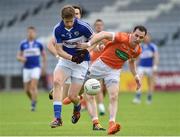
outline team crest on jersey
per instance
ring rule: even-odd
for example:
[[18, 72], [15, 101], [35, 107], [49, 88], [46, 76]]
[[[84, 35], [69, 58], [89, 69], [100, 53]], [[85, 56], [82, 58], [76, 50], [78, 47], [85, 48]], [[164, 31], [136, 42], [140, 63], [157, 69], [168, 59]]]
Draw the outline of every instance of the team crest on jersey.
[[61, 34], [61, 37], [65, 37], [65, 34]]
[[79, 31], [75, 31], [74, 34], [76, 36], [80, 35], [79, 34]]

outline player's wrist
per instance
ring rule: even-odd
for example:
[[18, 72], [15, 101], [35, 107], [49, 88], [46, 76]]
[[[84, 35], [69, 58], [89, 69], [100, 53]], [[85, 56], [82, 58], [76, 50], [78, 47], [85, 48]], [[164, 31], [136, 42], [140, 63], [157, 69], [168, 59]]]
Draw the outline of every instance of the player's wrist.
[[156, 71], [158, 67], [156, 66], [158, 65], [154, 65], [153, 68], [154, 71]]
[[89, 47], [92, 45], [90, 41], [88, 41], [87, 44], [88, 48]]
[[57, 53], [56, 58], [59, 59], [60, 59], [60, 57]]
[[136, 79], [140, 79], [140, 77], [137, 73], [134, 77]]

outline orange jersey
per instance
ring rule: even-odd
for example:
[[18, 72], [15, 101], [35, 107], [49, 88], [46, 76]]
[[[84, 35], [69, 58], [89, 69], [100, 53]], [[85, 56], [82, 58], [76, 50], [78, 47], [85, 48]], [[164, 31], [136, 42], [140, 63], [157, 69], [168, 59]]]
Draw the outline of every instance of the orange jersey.
[[[103, 53], [104, 49], [100, 51], [95, 51], [93, 50], [90, 52], [91, 62], [93, 62], [99, 57], [101, 57], [99, 56]], [[106, 45], [108, 41], [109, 40], [104, 39], [104, 41], [103, 39], [101, 43], [98, 44], [101, 44]]]
[[129, 41], [130, 34], [126, 33], [119, 32], [115, 34], [115, 38], [114, 41], [110, 42], [107, 43], [103, 52], [100, 57], [103, 62], [112, 68], [117, 69], [118, 69], [122, 68], [123, 64], [129, 59], [133, 58], [137, 58], [140, 54], [142, 51], [142, 47], [141, 49], [140, 45], [136, 45], [134, 49], [130, 44]]

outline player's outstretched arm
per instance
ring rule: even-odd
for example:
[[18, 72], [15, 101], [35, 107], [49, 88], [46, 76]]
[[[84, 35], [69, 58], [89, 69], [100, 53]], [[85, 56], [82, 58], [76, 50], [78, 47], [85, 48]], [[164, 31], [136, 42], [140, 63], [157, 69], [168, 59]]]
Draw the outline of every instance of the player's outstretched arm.
[[49, 41], [47, 45], [47, 47], [50, 52], [51, 53], [56, 57], [58, 54], [55, 47], [55, 38], [53, 36]]
[[96, 43], [99, 43], [101, 40], [106, 39], [107, 39], [111, 41], [114, 39], [114, 34], [110, 32], [102, 31], [102, 32], [95, 34], [89, 42], [85, 43], [81, 43], [78, 45], [77, 46], [78, 48], [87, 49], [87, 48], [95, 45], [99, 45]]
[[47, 61], [47, 56], [45, 50], [43, 50], [41, 54], [42, 56], [42, 75], [46, 75]]
[[133, 75], [135, 79], [137, 86], [137, 90], [140, 89], [141, 85], [141, 81], [140, 77], [137, 73], [136, 66], [136, 59], [130, 59], [128, 63], [129, 63], [129, 68]]
[[157, 72], [158, 68], [159, 60], [159, 56], [158, 51], [156, 51], [153, 56], [154, 61], [153, 68], [153, 72]]
[[55, 48], [57, 52], [58, 56], [59, 56], [63, 58], [68, 60], [72, 60], [72, 55], [71, 55], [64, 51], [62, 47], [63, 47], [60, 43], [56, 43], [55, 46]]

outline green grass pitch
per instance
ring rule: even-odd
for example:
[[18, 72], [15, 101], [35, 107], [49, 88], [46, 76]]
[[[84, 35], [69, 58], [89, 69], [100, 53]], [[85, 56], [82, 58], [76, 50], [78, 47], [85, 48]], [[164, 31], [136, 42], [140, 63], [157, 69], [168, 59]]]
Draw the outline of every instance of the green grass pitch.
[[[44, 92], [39, 93], [38, 103], [36, 112], [30, 112], [30, 103], [28, 99], [23, 92], [0, 92], [0, 136], [6, 136], [4, 135], [14, 136], [51, 136], [106, 136], [108, 131], [93, 131], [91, 121], [87, 111], [82, 112], [80, 120], [77, 124], [72, 124], [71, 121], [72, 109], [72, 105], [63, 106], [63, 111], [62, 115], [63, 119], [63, 126], [58, 128], [52, 129], [48, 126], [53, 117], [53, 111], [52, 102], [48, 98], [48, 94]], [[153, 102], [150, 106], [145, 103], [146, 95], [141, 96], [143, 100], [141, 104], [137, 105], [132, 104], [133, 93], [120, 93], [119, 100], [119, 104], [117, 116], [117, 121], [121, 123], [122, 127], [121, 131], [116, 134], [118, 136], [147, 136], [173, 136], [180, 135], [180, 92], [169, 93], [165, 92], [158, 92], [154, 94]], [[107, 129], [108, 125], [108, 112], [106, 115], [100, 117], [101, 124]], [[108, 102], [108, 97], [106, 97], [105, 103], [107, 107]], [[108, 108], [106, 107], [106, 111]]]

